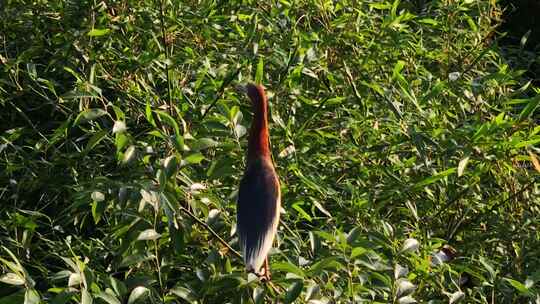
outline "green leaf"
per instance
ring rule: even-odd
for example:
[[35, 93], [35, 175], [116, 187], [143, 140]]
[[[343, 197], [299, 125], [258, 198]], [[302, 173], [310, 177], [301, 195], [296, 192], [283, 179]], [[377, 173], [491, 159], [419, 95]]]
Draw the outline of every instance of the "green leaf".
[[291, 285], [287, 290], [285, 296], [284, 303], [292, 303], [297, 299], [301, 292], [303, 288], [303, 282], [301, 281], [296, 281], [291, 284]]
[[337, 257], [329, 257], [324, 259], [313, 264], [309, 270], [309, 275], [312, 276], [319, 276], [322, 271], [334, 269], [340, 269], [344, 266], [339, 261]]
[[78, 115], [75, 120], [74, 123], [75, 126], [81, 123], [85, 122], [92, 121], [103, 116], [108, 115], [107, 111], [104, 110], [100, 108], [92, 108], [85, 110]]
[[126, 293], [127, 295], [127, 289], [125, 284], [121, 281], [111, 276], [109, 278], [111, 286], [112, 286], [115, 293], [119, 298], [122, 298]]
[[539, 94], [532, 98], [531, 98], [525, 107], [521, 112], [519, 116], [520, 121], [530, 117], [534, 112], [539, 105], [540, 103], [540, 94]]
[[0, 277], [0, 282], [1, 282], [12, 285], [16, 285], [16, 286], [25, 284], [25, 279], [14, 273], [6, 273], [1, 276]]
[[515, 148], [521, 148], [529, 146], [532, 146], [537, 144], [540, 143], [540, 137], [536, 137], [533, 139], [521, 141], [519, 141], [516, 143], [514, 145]]
[[301, 277], [304, 277], [305, 275], [303, 270], [295, 265], [289, 262], [279, 262], [277, 263], [272, 263], [271, 268], [275, 271], [281, 271], [289, 273], [293, 273]]
[[311, 282], [308, 287], [306, 292], [304, 300], [307, 301], [308, 301], [317, 297], [320, 292], [320, 286], [314, 282]]
[[264, 302], [265, 290], [259, 286], [257, 286], [253, 291], [253, 297], [255, 304], [263, 304]]
[[91, 304], [93, 303], [93, 299], [91, 295], [86, 288], [83, 288], [81, 291], [81, 304]]
[[352, 250], [351, 254], [350, 259], [355, 259], [355, 258], [364, 254], [368, 252], [368, 250], [362, 247], [356, 247]]
[[95, 202], [101, 202], [105, 200], [105, 196], [102, 192], [98, 191], [93, 191], [91, 194], [91, 199]]
[[205, 159], [205, 157], [200, 153], [195, 153], [189, 155], [181, 161], [182, 166], [183, 165], [190, 164], [199, 164], [201, 161]]
[[101, 130], [93, 135], [88, 142], [85, 148], [82, 153], [84, 155], [88, 154], [92, 149], [100, 143], [103, 139], [107, 138], [108, 132], [107, 130]]
[[467, 165], [469, 160], [469, 156], [468, 156], [466, 157], [465, 157], [459, 162], [457, 171], [458, 177], [462, 176]]
[[149, 295], [150, 291], [149, 289], [143, 286], [136, 286], [132, 291], [128, 299], [128, 304], [132, 304], [143, 300]]
[[178, 164], [177, 157], [174, 155], [172, 155], [164, 159], [163, 164], [163, 165], [165, 172], [167, 178], [171, 178], [171, 177], [176, 175], [178, 168]]
[[416, 20], [420, 23], [435, 26], [433, 27], [438, 26], [439, 23], [435, 20], [430, 18], [424, 18]]
[[115, 144], [117, 152], [117, 153], [121, 152], [129, 142], [129, 139], [125, 134], [121, 133], [120, 134], [116, 134], [115, 139]]
[[393, 79], [399, 78], [404, 80], [405, 82], [405, 80], [401, 74], [401, 72], [405, 66], [405, 62], [400, 60], [398, 60], [393, 69], [392, 76]]
[[147, 100], [145, 108], [145, 116], [147, 120], [153, 127], [157, 127], [153, 116], [151, 107], [150, 102], [151, 101]]
[[178, 124], [173, 117], [166, 113], [162, 111], [155, 111], [163, 122], [168, 125], [174, 128], [174, 138], [173, 142], [178, 152], [180, 152], [184, 151], [184, 139], [180, 132], [180, 129]]
[[513, 287], [522, 294], [524, 294], [526, 295], [530, 293], [529, 289], [523, 284], [520, 282], [516, 280], [508, 278], [504, 278], [504, 280], [508, 282]]
[[89, 36], [94, 37], [98, 37], [103, 36], [109, 34], [110, 30], [111, 29], [92, 29], [86, 34]]
[[415, 184], [414, 187], [417, 188], [423, 187], [436, 182], [456, 172], [456, 168], [451, 168], [449, 169], [429, 177]]
[[180, 286], [176, 286], [171, 289], [170, 292], [175, 295], [185, 300], [189, 303], [196, 303], [197, 299], [196, 294], [192, 291], [190, 289]]
[[122, 304], [119, 299], [118, 300], [115, 296], [105, 292], [101, 292], [97, 294], [97, 297], [100, 298], [106, 302], [110, 304]]
[[457, 291], [453, 293], [449, 296], [449, 304], [452, 304], [457, 303], [462, 300], [465, 296], [465, 293], [461, 291]]
[[106, 203], [102, 201], [94, 201], [92, 204], [92, 214], [94, 221], [95, 224], [98, 224], [100, 220], [104, 210], [106, 209]]
[[24, 274], [25, 270], [16, 255], [10, 250], [7, 247], [3, 246], [2, 247], [9, 255], [14, 262], [14, 263], [0, 257], [0, 262], [1, 262], [5, 265], [12, 271], [19, 274]]
[[218, 146], [219, 143], [210, 138], [202, 138], [197, 140], [191, 144], [191, 149], [195, 151], [197, 151], [204, 150], [209, 148]]
[[309, 221], [310, 222], [312, 221], [312, 217], [305, 211], [303, 210], [301, 206], [303, 202], [299, 202], [301, 203], [296, 203], [292, 205], [292, 208], [298, 212], [301, 217]]
[[417, 303], [417, 301], [411, 296], [405, 296], [398, 299], [398, 304], [408, 304]]
[[[65, 304], [71, 301], [73, 297], [76, 293], [72, 291], [64, 291], [62, 292], [61, 292], [52, 298], [50, 304]], [[0, 299], [0, 304], [5, 304], [1, 301]], [[86, 303], [82, 301], [81, 301], [81, 304]], [[51, 290], [50, 288], [49, 291]], [[15, 303], [17, 302], [12, 302]]]
[[520, 47], [523, 48], [524, 48], [528, 40], [531, 33], [531, 29], [530, 29], [521, 37], [520, 42]]
[[480, 256], [479, 259], [479, 261], [484, 267], [488, 272], [490, 276], [489, 280], [491, 281], [489, 282], [493, 282], [498, 272], [495, 269], [484, 257]]
[[[19, 290], [8, 295], [2, 296], [0, 299], [0, 304], [8, 304], [23, 303], [26, 291], [23, 289], [19, 289]], [[54, 304], [56, 303], [52, 303], [50, 304]]]
[[146, 261], [154, 259], [156, 257], [152, 254], [144, 253], [138, 253], [126, 257], [122, 260], [119, 266], [120, 267], [125, 267], [140, 263]]
[[80, 274], [81, 273], [71, 273], [68, 280], [68, 287], [78, 287], [82, 282], [82, 278]]
[[255, 77], [255, 81], [257, 84], [261, 84], [263, 80], [263, 76], [264, 62], [263, 58], [260, 56], [258, 61], [256, 73]]
[[40, 297], [39, 293], [34, 289], [27, 289], [25, 293], [24, 302], [24, 304], [39, 304], [41, 300]]
[[373, 9], [382, 10], [390, 9], [392, 7], [389, 3], [385, 2], [377, 2], [375, 3], [369, 3], [369, 7]]
[[358, 237], [359, 237], [362, 232], [361, 228], [359, 227], [354, 227], [347, 235], [347, 243], [350, 245], [354, 244], [354, 243]]
[[130, 145], [126, 150], [123, 155], [121, 163], [124, 165], [130, 164], [136, 157], [137, 153], [136, 152], [136, 148], [134, 145]]
[[147, 229], [143, 231], [138, 235], [137, 240], [145, 240], [143, 241], [150, 240], [155, 240], [161, 237], [162, 236], [153, 229]]

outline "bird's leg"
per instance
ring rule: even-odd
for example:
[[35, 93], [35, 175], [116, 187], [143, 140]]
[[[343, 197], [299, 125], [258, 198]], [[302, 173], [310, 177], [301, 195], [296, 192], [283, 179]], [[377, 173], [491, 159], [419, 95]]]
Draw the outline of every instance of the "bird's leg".
[[263, 268], [264, 268], [264, 273], [263, 275], [264, 281], [270, 281], [271, 279], [271, 277], [268, 262], [268, 257], [266, 257], [265, 260]]

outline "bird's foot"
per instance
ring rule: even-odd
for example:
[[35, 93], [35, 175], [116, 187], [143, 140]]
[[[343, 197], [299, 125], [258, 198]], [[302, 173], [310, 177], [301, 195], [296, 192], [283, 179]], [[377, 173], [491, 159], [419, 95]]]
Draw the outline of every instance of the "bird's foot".
[[261, 282], [265, 283], [270, 281], [271, 279], [271, 277], [270, 272], [265, 270], [263, 273], [259, 274], [259, 279], [260, 277]]
[[264, 264], [260, 267], [259, 271], [254, 271], [256, 270], [252, 268], [248, 268], [247, 271], [248, 273], [252, 273], [257, 276], [260, 280], [261, 282], [265, 283], [270, 281], [271, 280], [271, 276], [269, 267], [268, 263], [268, 259], [266, 257]]
[[271, 280], [271, 276], [269, 267], [268, 262], [268, 257], [267, 259], [266, 257], [265, 262], [262, 268], [263, 270], [262, 277], [261, 281], [263, 282], [267, 282]]
[[247, 271], [250, 273], [254, 274], [261, 282], [265, 283], [269, 281], [270, 281], [271, 278], [269, 273], [268, 273], [263, 269], [262, 268], [260, 272], [257, 272], [253, 270]]

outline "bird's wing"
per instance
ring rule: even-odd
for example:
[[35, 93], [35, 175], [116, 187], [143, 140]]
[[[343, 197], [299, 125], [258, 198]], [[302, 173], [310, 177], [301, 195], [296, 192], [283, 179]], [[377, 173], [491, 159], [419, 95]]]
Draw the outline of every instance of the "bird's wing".
[[269, 161], [263, 159], [254, 162], [249, 165], [241, 182], [239, 192], [237, 208], [237, 229], [239, 236], [240, 247], [243, 253], [246, 266], [249, 271], [259, 272], [271, 246], [275, 235], [279, 219], [280, 197], [279, 183], [273, 167]]

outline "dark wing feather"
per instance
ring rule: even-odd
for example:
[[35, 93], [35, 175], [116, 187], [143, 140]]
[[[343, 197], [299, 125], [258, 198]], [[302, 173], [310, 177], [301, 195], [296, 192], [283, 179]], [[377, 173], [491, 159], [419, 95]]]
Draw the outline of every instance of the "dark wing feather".
[[263, 159], [258, 159], [249, 165], [242, 180], [240, 185], [237, 209], [237, 228], [240, 244], [248, 270], [258, 272], [271, 246], [276, 230], [279, 217], [280, 192], [278, 180], [272, 165], [269, 160]]

